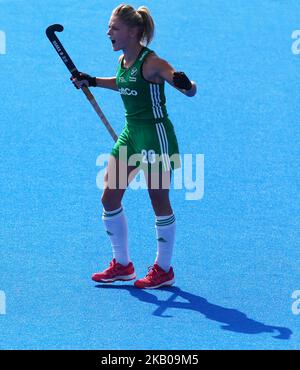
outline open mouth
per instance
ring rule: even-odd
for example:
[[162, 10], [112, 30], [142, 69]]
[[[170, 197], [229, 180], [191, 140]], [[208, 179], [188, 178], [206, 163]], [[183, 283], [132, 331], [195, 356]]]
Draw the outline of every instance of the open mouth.
[[116, 40], [111, 40], [112, 44], [115, 44], [116, 42]]

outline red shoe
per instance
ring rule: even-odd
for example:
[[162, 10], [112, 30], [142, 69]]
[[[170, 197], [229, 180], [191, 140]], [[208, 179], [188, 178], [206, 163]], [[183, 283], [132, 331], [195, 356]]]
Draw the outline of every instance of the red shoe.
[[116, 281], [129, 281], [135, 279], [136, 277], [134, 270], [134, 268], [132, 262], [131, 262], [126, 266], [120, 265], [122, 264], [117, 263], [115, 259], [114, 259], [110, 262], [110, 266], [107, 269], [102, 272], [98, 273], [96, 273], [92, 276], [92, 280], [96, 282], [103, 283], [110, 283]]
[[145, 278], [136, 281], [134, 284], [136, 288], [145, 289], [154, 289], [165, 286], [170, 286], [175, 283], [173, 268], [171, 266], [169, 272], [165, 272], [158, 264], [154, 264], [154, 266], [151, 266]]

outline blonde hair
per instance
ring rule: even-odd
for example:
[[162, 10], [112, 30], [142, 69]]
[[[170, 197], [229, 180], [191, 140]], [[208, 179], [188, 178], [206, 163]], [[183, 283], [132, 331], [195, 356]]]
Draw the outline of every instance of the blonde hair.
[[112, 15], [117, 16], [121, 20], [129, 27], [138, 27], [139, 31], [139, 42], [147, 46], [152, 40], [154, 36], [154, 31], [155, 27], [153, 19], [148, 8], [144, 6], [139, 7], [136, 11], [131, 5], [120, 4], [115, 10], [114, 8]]

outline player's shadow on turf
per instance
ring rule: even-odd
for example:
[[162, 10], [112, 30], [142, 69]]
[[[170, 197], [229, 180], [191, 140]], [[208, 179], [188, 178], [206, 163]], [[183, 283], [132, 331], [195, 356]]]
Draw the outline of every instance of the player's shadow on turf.
[[[224, 330], [240, 333], [249, 334], [274, 333], [274, 338], [285, 340], [291, 339], [292, 331], [287, 328], [267, 325], [249, 318], [243, 313], [235, 309], [227, 308], [213, 304], [201, 297], [184, 291], [177, 287], [163, 288], [164, 291], [169, 291], [171, 294], [167, 300], [160, 300], [153, 294], [148, 291], [136, 289], [132, 286], [120, 285], [98, 285], [95, 287], [100, 288], [126, 290], [133, 296], [141, 301], [153, 304], [157, 306], [152, 315], [167, 318], [173, 317], [169, 315], [164, 315], [165, 311], [170, 308], [192, 310], [200, 313], [211, 320], [222, 323], [221, 328]], [[182, 298], [187, 302], [176, 301], [177, 298]]]

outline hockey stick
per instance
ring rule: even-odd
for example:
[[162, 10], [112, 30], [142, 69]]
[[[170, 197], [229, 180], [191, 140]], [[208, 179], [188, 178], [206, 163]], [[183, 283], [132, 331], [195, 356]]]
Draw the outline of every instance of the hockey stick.
[[[55, 32], [62, 32], [64, 29], [62, 25], [58, 24], [50, 25], [46, 30], [46, 34], [49, 40], [66, 66], [72, 75], [75, 77], [79, 74], [78, 70], [56, 35]], [[107, 129], [115, 142], [117, 141], [118, 137], [99, 106], [96, 101], [93, 95], [90, 91], [88, 87], [84, 86], [81, 88], [84, 93], [96, 112]]]

